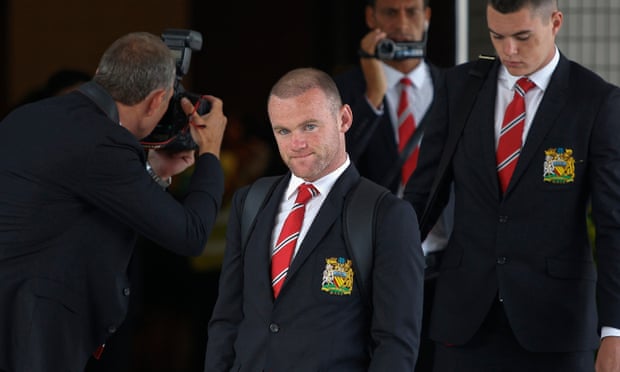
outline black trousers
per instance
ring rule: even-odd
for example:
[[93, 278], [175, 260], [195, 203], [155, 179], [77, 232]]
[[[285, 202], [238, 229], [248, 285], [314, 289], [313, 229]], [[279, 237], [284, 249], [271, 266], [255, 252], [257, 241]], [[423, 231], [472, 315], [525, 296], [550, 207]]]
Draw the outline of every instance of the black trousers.
[[443, 252], [435, 252], [426, 256], [425, 278], [424, 285], [423, 314], [420, 344], [417, 363], [416, 362], [415, 372], [431, 372], [433, 369], [433, 362], [435, 351], [435, 342], [430, 339], [429, 332], [429, 327], [431, 310], [434, 297], [435, 287], [438, 275], [438, 270], [441, 258]]
[[433, 372], [589, 372], [594, 372], [594, 351], [562, 353], [540, 353], [528, 351], [521, 347], [514, 335], [510, 327], [501, 303], [496, 301], [478, 332], [467, 344], [459, 346], [447, 346], [441, 343], [436, 343]]

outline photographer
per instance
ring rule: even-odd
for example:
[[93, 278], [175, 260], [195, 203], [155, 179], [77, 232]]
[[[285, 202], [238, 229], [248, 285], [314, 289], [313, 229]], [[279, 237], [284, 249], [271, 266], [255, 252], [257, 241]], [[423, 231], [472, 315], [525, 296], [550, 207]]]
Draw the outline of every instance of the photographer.
[[[168, 109], [175, 79], [175, 59], [167, 45], [159, 38], [147, 33], [131, 33], [116, 40], [104, 53], [93, 79], [73, 92], [20, 107], [7, 116], [0, 124], [0, 137], [6, 140], [0, 150], [0, 253], [0, 371], [82, 371], [91, 355], [100, 356], [108, 337], [116, 331], [125, 318], [131, 290], [125, 273], [138, 233], [181, 255], [198, 255], [202, 252], [220, 207], [223, 190], [223, 176], [218, 157], [226, 122], [220, 99], [205, 96], [211, 107], [207, 114], [200, 116], [188, 99], [181, 100], [182, 109], [188, 115], [191, 134], [198, 147], [196, 159], [192, 150], [174, 153], [149, 150], [148, 159], [139, 140], [150, 134]], [[184, 201], [180, 203], [162, 189], [168, 178], [194, 164], [195, 168]]]

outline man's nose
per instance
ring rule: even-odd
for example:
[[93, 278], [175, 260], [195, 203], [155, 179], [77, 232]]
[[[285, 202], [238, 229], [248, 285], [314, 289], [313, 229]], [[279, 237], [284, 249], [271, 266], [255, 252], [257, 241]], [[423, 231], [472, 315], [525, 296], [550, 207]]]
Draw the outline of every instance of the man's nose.
[[517, 54], [518, 49], [517, 46], [516, 42], [510, 38], [506, 38], [503, 42], [503, 50], [504, 54], [508, 55], [512, 55]]
[[292, 145], [294, 149], [304, 148], [307, 144], [307, 142], [304, 134], [302, 133], [295, 133], [295, 131], [292, 135]]

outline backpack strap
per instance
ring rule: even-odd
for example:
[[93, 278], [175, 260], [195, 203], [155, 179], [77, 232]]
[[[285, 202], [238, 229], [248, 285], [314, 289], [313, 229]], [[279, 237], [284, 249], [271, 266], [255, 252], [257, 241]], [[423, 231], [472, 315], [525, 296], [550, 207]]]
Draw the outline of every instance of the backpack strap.
[[275, 187], [282, 176], [272, 176], [270, 177], [264, 177], [260, 178], [251, 184], [245, 198], [242, 209], [241, 222], [241, 233], [243, 248], [245, 250], [250, 233], [254, 226], [256, 217], [259, 211], [266, 201], [269, 195], [271, 195]]
[[374, 252], [376, 216], [379, 203], [391, 191], [365, 178], [361, 177], [360, 181], [346, 197], [343, 216], [344, 239], [348, 251], [356, 268], [354, 279], [358, 285], [363, 300], [372, 308], [372, 284], [371, 280], [374, 256]]

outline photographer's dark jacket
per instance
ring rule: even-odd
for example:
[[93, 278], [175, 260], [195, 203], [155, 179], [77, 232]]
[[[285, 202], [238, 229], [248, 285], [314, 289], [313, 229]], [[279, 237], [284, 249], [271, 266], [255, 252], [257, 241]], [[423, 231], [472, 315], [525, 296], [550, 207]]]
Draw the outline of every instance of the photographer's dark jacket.
[[223, 190], [223, 174], [216, 156], [206, 154], [198, 157], [185, 200], [180, 203], [153, 181], [145, 169], [145, 153], [137, 139], [118, 123], [110, 120], [89, 98], [77, 91], [19, 108], [0, 122], [0, 196], [0, 335], [0, 371], [82, 371], [89, 357], [121, 324], [126, 314], [131, 289], [125, 272], [134, 248], [136, 232], [181, 255], [197, 255], [202, 252], [220, 207]]

